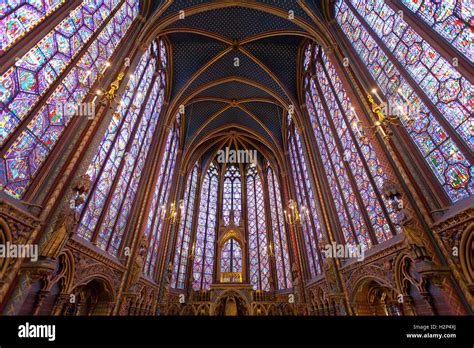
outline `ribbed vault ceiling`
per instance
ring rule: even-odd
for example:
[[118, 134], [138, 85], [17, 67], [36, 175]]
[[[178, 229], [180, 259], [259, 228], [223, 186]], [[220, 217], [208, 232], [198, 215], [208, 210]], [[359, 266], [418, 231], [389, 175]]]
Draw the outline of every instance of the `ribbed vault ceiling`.
[[[262, 0], [258, 1], [229, 1], [179, 0], [170, 2], [164, 1], [153, 1], [154, 11], [159, 15], [152, 16], [157, 25], [161, 25], [159, 32], [167, 36], [171, 45], [172, 81], [170, 104], [172, 109], [185, 104], [185, 146], [189, 147], [204, 143], [209, 134], [226, 128], [230, 131], [252, 134], [277, 148], [282, 147], [282, 122], [287, 105], [297, 104], [297, 64], [299, 48], [305, 38], [312, 36], [304, 29], [315, 25], [308, 12], [317, 17], [320, 9], [313, 1]], [[283, 15], [290, 10], [294, 11], [295, 19], [290, 20]], [[223, 8], [213, 8], [217, 3], [227, 3]], [[177, 19], [182, 9], [186, 18]]]

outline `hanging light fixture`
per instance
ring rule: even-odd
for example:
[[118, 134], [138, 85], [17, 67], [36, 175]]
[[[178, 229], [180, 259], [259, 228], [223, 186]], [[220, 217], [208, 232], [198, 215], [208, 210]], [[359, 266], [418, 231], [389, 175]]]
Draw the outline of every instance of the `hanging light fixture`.
[[184, 200], [180, 200], [177, 205], [176, 202], [172, 202], [169, 206], [169, 208], [164, 203], [161, 208], [161, 216], [162, 220], [166, 221], [170, 220], [173, 223], [177, 221], [180, 217], [182, 214], [184, 210]]
[[298, 207], [298, 206], [294, 200], [289, 200], [287, 204], [286, 208], [284, 211], [285, 221], [290, 225], [294, 225], [299, 224], [305, 221], [309, 216], [309, 212], [308, 208], [304, 206]]
[[[373, 88], [367, 95], [372, 111], [377, 117], [376, 121], [374, 122], [373, 126], [367, 128], [375, 129], [375, 131], [381, 134], [384, 139], [389, 139], [393, 133], [387, 128], [391, 125], [399, 126], [402, 125], [402, 120], [408, 125], [412, 125], [414, 121], [412, 116], [410, 116], [409, 106], [410, 102], [404, 94], [402, 89], [398, 88], [397, 92], [403, 101], [406, 107], [398, 103], [393, 110], [395, 115], [396, 116], [389, 116], [392, 109], [389, 104], [384, 102], [380, 96], [377, 89]], [[363, 127], [361, 122], [356, 117], [353, 125], [358, 135], [363, 141], [368, 141], [364, 134], [363, 136], [362, 129]], [[353, 108], [351, 108], [351, 112], [355, 113]], [[417, 108], [412, 112], [416, 114]]]
[[[130, 65], [130, 58], [125, 58], [122, 71], [118, 74], [116, 79], [111, 83], [109, 89], [98, 87], [94, 93], [89, 92], [90, 95], [94, 95], [92, 102], [94, 105], [98, 100], [103, 106], [108, 102], [116, 101], [114, 102], [120, 103], [123, 94], [117, 94], [117, 90], [119, 89], [122, 82], [125, 76], [125, 71]], [[103, 80], [105, 76], [105, 72], [112, 66], [110, 62], [106, 61], [101, 71], [99, 71], [97, 75], [97, 79], [99, 83]], [[92, 74], [92, 70], [88, 70], [85, 75], [84, 80], [80, 82], [81, 87], [87, 87], [86, 82], [87, 78]], [[134, 74], [130, 74], [130, 79], [134, 78]], [[125, 86], [125, 91], [129, 90], [129, 86]], [[132, 105], [132, 108], [136, 107]]]

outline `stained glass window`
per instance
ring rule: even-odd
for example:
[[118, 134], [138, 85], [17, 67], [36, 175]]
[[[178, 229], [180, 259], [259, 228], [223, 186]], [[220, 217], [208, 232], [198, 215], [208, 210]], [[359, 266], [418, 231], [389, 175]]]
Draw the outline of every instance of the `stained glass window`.
[[235, 239], [231, 238], [224, 243], [221, 252], [221, 273], [236, 272], [242, 272], [242, 257], [243, 257], [242, 253], [242, 249], [239, 243]]
[[[112, 186], [118, 170], [122, 168], [128, 158], [127, 154], [127, 146], [132, 136], [133, 131], [137, 128], [140, 106], [144, 100], [144, 94], [136, 92], [138, 86], [138, 90], [145, 90], [150, 86], [154, 69], [154, 62], [149, 59], [150, 54], [143, 56], [137, 70], [139, 74], [137, 79], [133, 79], [129, 82], [130, 88], [123, 97], [120, 105], [117, 111], [112, 117], [111, 121], [100, 145], [98, 152], [92, 162], [87, 172], [93, 182], [98, 181], [97, 189], [92, 192], [91, 196], [90, 203], [85, 210], [78, 230], [80, 235], [87, 239], [92, 238], [93, 232], [96, 227], [109, 192]], [[134, 80], [139, 80], [137, 85]]]
[[[240, 167], [235, 165], [219, 167], [215, 162], [211, 161], [207, 168], [201, 168], [201, 158], [195, 166], [192, 174], [188, 177], [183, 202], [183, 211], [178, 232], [171, 285], [175, 288], [184, 289], [190, 284], [195, 291], [208, 290], [214, 281], [234, 281], [235, 277], [225, 276], [215, 280], [215, 269], [221, 273], [240, 272], [244, 276], [249, 272], [248, 277], [254, 288], [265, 291], [272, 289], [271, 279], [275, 279], [279, 291], [292, 287], [291, 267], [289, 252], [290, 244], [285, 223], [281, 193], [278, 177], [268, 164], [262, 173], [254, 163], [245, 167], [244, 181], [241, 181]], [[218, 242], [218, 231], [228, 232], [235, 229], [245, 233], [245, 246], [239, 239], [232, 236]], [[231, 226], [238, 223], [232, 220], [233, 212], [237, 212], [240, 220], [242, 206], [246, 208], [245, 217], [246, 226]], [[271, 231], [266, 227], [270, 218], [272, 222]], [[274, 265], [277, 273], [272, 275]], [[220, 220], [223, 226], [218, 229]], [[268, 188], [269, 196], [264, 192]], [[266, 216], [267, 210], [272, 216]], [[222, 218], [218, 219], [222, 211]]]
[[268, 241], [266, 223], [265, 208], [263, 187], [261, 177], [257, 170], [256, 165], [248, 165], [246, 177], [246, 191], [247, 203], [248, 225], [249, 264], [250, 276], [250, 281], [254, 288], [259, 290], [270, 291], [270, 271]]
[[[353, 0], [354, 7], [360, 15], [363, 23], [371, 28], [383, 43], [382, 49], [390, 52], [409, 74], [414, 81], [421, 87], [420, 92], [426, 94], [432, 103], [437, 107], [440, 116], [444, 117], [449, 124], [454, 128], [472, 150], [474, 150], [474, 120], [468, 116], [473, 113], [474, 109], [469, 100], [474, 89], [471, 83], [456, 70], [452, 63], [444, 58], [394, 11], [382, 0], [375, 0], [371, 6], [367, 5], [366, 1]], [[396, 88], [397, 81], [391, 80], [392, 88]]]
[[55, 11], [63, 4], [65, 3], [65, 0], [42, 0], [6, 1], [0, 1], [0, 55], [5, 53], [8, 49], [22, 37]]
[[166, 47], [164, 42], [162, 41], [160, 41], [160, 57], [163, 69], [164, 68], [166, 68], [168, 64], [168, 60], [166, 52]]
[[153, 196], [147, 219], [144, 236], [149, 241], [149, 247], [143, 272], [153, 279], [158, 256], [160, 239], [166, 221], [175, 218], [175, 214], [181, 214], [182, 203], [169, 203], [169, 198], [179, 145], [180, 115], [178, 113], [177, 118], [172, 129], [168, 134], [163, 157], [158, 173]]
[[231, 211], [234, 217], [233, 222], [234, 223], [239, 226], [241, 215], [241, 202], [242, 198], [241, 193], [241, 177], [239, 168], [233, 165], [232, 165], [227, 168], [224, 176], [223, 195], [223, 217], [224, 225], [227, 226], [230, 224]]
[[194, 167], [188, 178], [184, 198], [184, 206], [179, 225], [176, 245], [176, 249], [173, 266], [173, 270], [171, 282], [171, 286], [174, 288], [184, 289], [186, 280], [188, 260], [193, 222], [193, 215], [197, 191], [198, 185], [199, 164], [197, 163]]
[[308, 45], [305, 51], [304, 60], [304, 69], [307, 70], [308, 70], [310, 62], [311, 62], [311, 52], [312, 54], [311, 47], [312, 49], [311, 45]]
[[[138, 1], [133, 0], [123, 1], [85, 1], [54, 29], [0, 77], [0, 144], [4, 145], [1, 151], [0, 168], [0, 182], [2, 189], [13, 197], [21, 198], [47, 157], [54, 147], [75, 114], [75, 108], [82, 105], [90, 89], [96, 80], [99, 73], [105, 69], [107, 62], [129, 29], [138, 12]], [[40, 110], [35, 115], [29, 115], [32, 108], [58, 79], [62, 80]], [[80, 58], [65, 77], [63, 73], [79, 54]], [[15, 131], [22, 122], [28, 122], [26, 128], [16, 135]], [[96, 31], [98, 36], [91, 40]], [[9, 138], [15, 139], [9, 145]]]
[[79, 236], [91, 241], [99, 247], [113, 255], [117, 256], [121, 247], [121, 242], [127, 225], [128, 219], [135, 197], [163, 103], [164, 95], [164, 87], [160, 74], [156, 75], [158, 47], [158, 43], [154, 42], [142, 57], [135, 72], [134, 78], [130, 78], [129, 85], [117, 110], [114, 114], [100, 144], [97, 152], [87, 172], [91, 179], [93, 187], [83, 206], [79, 209], [82, 213], [77, 232]]
[[374, 241], [379, 243], [391, 238], [395, 230], [388, 219], [392, 209], [384, 200], [381, 193], [383, 184], [387, 179], [371, 145], [368, 141], [368, 137], [362, 138], [362, 131], [357, 123], [358, 119], [335, 68], [321, 49], [316, 46], [314, 59], [316, 78], [307, 78], [305, 82], [310, 84], [306, 93], [307, 107], [328, 181], [337, 210], [345, 241], [350, 244], [358, 243], [367, 248], [371, 247]]
[[[312, 212], [306, 216], [302, 215], [301, 227], [305, 243], [306, 253], [308, 258], [309, 268], [311, 279], [321, 273], [321, 257], [318, 242], [322, 237], [321, 227], [312, 186], [309, 175], [310, 175], [306, 162], [305, 154], [297, 127], [289, 116], [289, 127], [288, 136], [289, 156], [296, 193], [296, 202], [297, 206], [300, 211], [307, 211]], [[289, 206], [284, 212], [290, 208]]]
[[426, 0], [401, 0], [401, 3], [405, 5], [409, 10], [416, 14], [432, 28], [472, 62], [474, 62], [474, 45], [473, 40], [474, 36], [473, 27], [473, 16], [472, 11], [473, 5], [471, 0], [444, 0], [440, 1]]
[[[336, 18], [341, 28], [385, 96], [389, 104], [395, 106], [409, 103], [419, 108], [410, 108], [409, 116], [414, 121], [410, 124], [404, 117], [400, 118], [403, 125], [450, 199], [454, 202], [467, 197], [473, 193], [472, 166], [460, 148], [461, 143], [472, 150], [474, 146], [474, 123], [471, 116], [473, 108], [471, 99], [472, 85], [447, 61], [395, 12], [382, 1], [375, 0], [368, 3], [364, 1], [347, 1], [339, 0], [336, 5]], [[434, 106], [427, 105], [424, 100], [428, 101]]]
[[211, 163], [205, 175], [201, 188], [197, 228], [195, 242], [195, 250], [193, 268], [193, 290], [209, 290], [213, 279], [213, 272], [216, 236], [217, 220], [217, 203], [219, 179], [219, 175], [217, 167], [214, 163]]
[[[10, 118], [8, 127], [5, 127], [0, 135], [0, 141], [2, 145], [5, 139], [39, 100], [39, 99], [66, 68], [85, 45], [104, 21], [109, 20], [108, 16], [120, 1], [115, 0], [112, 8], [101, 2], [91, 5], [92, 1], [88, 1], [75, 10], [20, 59], [6, 72], [0, 77], [2, 110]], [[95, 13], [100, 14], [97, 21], [84, 21], [85, 17]]]
[[290, 288], [292, 287], [291, 270], [288, 247], [289, 243], [287, 239], [287, 233], [283, 214], [283, 208], [279, 183], [275, 174], [268, 163], [266, 174], [267, 176], [267, 183], [269, 199], [269, 206], [272, 224], [273, 242], [273, 254], [275, 255], [276, 271], [277, 284], [279, 290]]

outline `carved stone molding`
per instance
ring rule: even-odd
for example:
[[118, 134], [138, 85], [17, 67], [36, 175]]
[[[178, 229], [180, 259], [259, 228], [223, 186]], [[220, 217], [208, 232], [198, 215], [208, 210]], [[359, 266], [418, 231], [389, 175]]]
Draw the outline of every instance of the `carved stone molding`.
[[123, 272], [125, 270], [125, 266], [119, 261], [121, 260], [116, 259], [102, 251], [96, 250], [97, 248], [91, 245], [89, 242], [80, 240], [79, 237], [74, 236], [74, 237], [69, 239], [67, 244], [67, 248], [71, 249], [73, 252], [83, 254], [96, 261], [111, 268], [111, 269]]
[[[474, 208], [469, 208], [455, 215], [441, 221], [431, 227], [434, 233], [438, 234], [445, 245], [448, 251], [452, 251], [455, 247], [459, 248], [463, 233], [467, 230], [467, 228], [470, 224], [474, 223]], [[451, 257], [458, 259], [456, 253], [451, 253]]]
[[20, 269], [20, 273], [27, 272], [30, 279], [34, 281], [37, 280], [43, 280], [45, 283], [49, 277], [56, 268], [56, 261], [49, 259], [42, 259], [35, 262], [28, 262], [22, 265]]
[[346, 289], [350, 299], [354, 292], [357, 291], [358, 284], [365, 278], [372, 279], [383, 285], [396, 290], [396, 284], [393, 272], [394, 261], [396, 256], [408, 249], [407, 245], [403, 241], [403, 235], [400, 235], [387, 242], [388, 244], [384, 248], [377, 250], [375, 249], [366, 251], [366, 253], [370, 253], [362, 261], [350, 263], [341, 267], [340, 271], [346, 285]]
[[40, 226], [40, 221], [34, 216], [12, 205], [4, 200], [0, 199], [0, 217], [6, 221], [9, 228], [12, 234], [14, 240], [17, 240], [17, 243], [26, 242], [31, 232]]
[[474, 208], [471, 206], [456, 212], [447, 212], [448, 217], [443, 219], [432, 226], [432, 230], [438, 238], [438, 240], [442, 243], [441, 247], [448, 259], [448, 263], [453, 272], [453, 276], [457, 279], [461, 287], [465, 289], [467, 293], [466, 295], [473, 308], [474, 308], [474, 239]]
[[350, 298], [353, 298], [354, 294], [358, 289], [362, 281], [366, 279], [371, 279], [376, 281], [382, 285], [396, 290], [396, 286], [394, 280], [387, 277], [386, 271], [382, 264], [369, 264], [371, 265], [366, 265], [357, 269], [353, 269], [352, 271], [343, 273], [343, 274], [349, 295]]
[[[31, 242], [42, 224], [39, 219], [29, 213], [24, 211], [4, 200], [0, 199], [0, 243], [9, 243], [17, 245], [24, 245]], [[22, 258], [11, 257], [0, 259], [0, 303], [5, 299], [4, 297], [7, 293], [9, 287], [18, 275], [20, 266], [29, 260]]]
[[76, 260], [76, 269], [74, 275], [74, 285], [75, 287], [86, 284], [90, 281], [96, 278], [105, 281], [110, 288], [109, 290], [114, 291], [114, 294], [110, 294], [115, 298], [115, 293], [118, 289], [121, 277], [121, 272], [117, 270], [111, 269], [109, 266], [95, 260], [86, 255], [75, 252], [74, 251], [74, 255]]

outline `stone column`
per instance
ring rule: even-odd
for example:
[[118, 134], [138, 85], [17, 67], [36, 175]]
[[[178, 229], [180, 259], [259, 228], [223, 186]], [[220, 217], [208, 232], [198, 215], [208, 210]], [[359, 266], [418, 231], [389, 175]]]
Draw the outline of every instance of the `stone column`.
[[46, 299], [50, 292], [49, 290], [40, 290], [37, 295], [36, 301], [32, 312], [32, 315], [38, 315], [42, 305], [43, 305], [44, 300]]
[[59, 294], [56, 300], [52, 310], [51, 313], [53, 315], [62, 315], [65, 306], [70, 300], [70, 294]]

